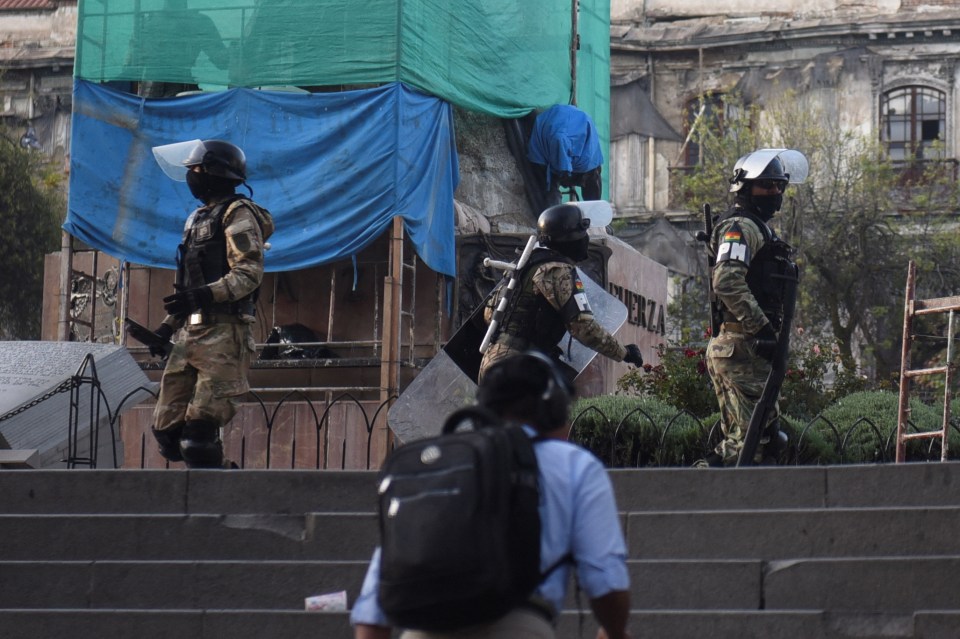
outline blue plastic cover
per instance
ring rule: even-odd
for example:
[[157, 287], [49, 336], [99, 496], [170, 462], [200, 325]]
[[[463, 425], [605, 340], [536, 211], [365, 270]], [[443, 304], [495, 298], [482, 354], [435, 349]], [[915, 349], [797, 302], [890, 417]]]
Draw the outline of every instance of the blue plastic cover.
[[172, 269], [186, 216], [198, 205], [185, 184], [168, 179], [152, 156], [152, 147], [194, 139], [224, 139], [241, 147], [247, 156], [248, 183], [254, 188], [254, 201], [271, 211], [277, 227], [264, 263], [267, 271], [289, 271], [337, 261], [356, 254], [386, 231], [394, 215], [403, 217], [407, 233], [421, 259], [434, 271], [455, 276], [455, 222], [453, 195], [459, 179], [451, 105], [396, 82], [373, 89], [330, 93], [300, 94], [242, 89], [167, 99], [145, 99], [77, 79], [74, 90], [69, 207], [64, 229], [94, 248], [128, 262]]
[[604, 161], [598, 132], [592, 119], [586, 112], [574, 106], [563, 104], [556, 104], [540, 113], [536, 118], [528, 148], [528, 157], [530, 161], [548, 166], [556, 173], [584, 173], [602, 165]]

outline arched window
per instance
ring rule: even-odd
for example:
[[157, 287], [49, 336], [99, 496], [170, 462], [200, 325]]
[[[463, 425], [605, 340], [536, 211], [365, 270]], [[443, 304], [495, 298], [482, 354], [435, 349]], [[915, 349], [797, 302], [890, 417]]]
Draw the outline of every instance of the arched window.
[[717, 134], [722, 132], [725, 109], [723, 95], [719, 93], [708, 93], [702, 96], [692, 99], [687, 102], [685, 110], [684, 134], [686, 138], [684, 153], [685, 166], [698, 166], [701, 162], [700, 149], [694, 129], [698, 126], [706, 126]]
[[935, 141], [943, 142], [946, 134], [946, 104], [945, 93], [934, 88], [922, 86], [908, 86], [885, 92], [881, 97], [880, 111], [881, 139], [886, 146], [891, 160], [905, 162], [915, 160], [941, 158], [942, 152], [935, 152], [934, 145]]

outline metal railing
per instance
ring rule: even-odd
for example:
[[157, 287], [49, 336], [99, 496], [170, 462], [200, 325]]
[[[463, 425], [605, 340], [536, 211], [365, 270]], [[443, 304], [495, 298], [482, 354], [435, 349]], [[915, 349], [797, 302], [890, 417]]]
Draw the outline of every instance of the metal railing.
[[[689, 466], [714, 448], [721, 436], [718, 421], [707, 423], [688, 411], [681, 410], [667, 417], [655, 417], [642, 406], [635, 407], [615, 421], [594, 404], [572, 415], [570, 440], [589, 448], [609, 466], [624, 467]], [[102, 428], [108, 429], [113, 467], [118, 467], [119, 419], [133, 398], [145, 392], [156, 398], [156, 392], [143, 386], [133, 389], [112, 408], [99, 380], [93, 355], [88, 355], [73, 376], [32, 402], [0, 418], [6, 419], [63, 392], [70, 392], [68, 456], [64, 461], [69, 469], [84, 466], [97, 469]], [[289, 465], [276, 464], [272, 452], [282, 411], [294, 405], [307, 407], [316, 437], [311, 469], [331, 469], [330, 446], [322, 445], [324, 433], [330, 430], [333, 409], [344, 404], [350, 405], [359, 413], [362, 430], [343, 440], [339, 468], [346, 469], [346, 446], [348, 441], [365, 443], [365, 469], [378, 467], [380, 460], [372, 460], [371, 437], [380, 414], [395, 400], [395, 396], [376, 404], [361, 401], [351, 393], [329, 394], [324, 400], [312, 399], [299, 388], [286, 393], [277, 401], [265, 402], [255, 390], [248, 393], [247, 400], [258, 407], [266, 437], [265, 463], [264, 468], [304, 468], [302, 462], [295, 467], [296, 452], [303, 447], [294, 428], [288, 442], [291, 450]], [[896, 455], [896, 430], [867, 417], [860, 417], [851, 424], [837, 424], [822, 413], [795, 429], [780, 462], [785, 465], [829, 463], [893, 463]], [[938, 461], [940, 457], [940, 440], [933, 439], [912, 445], [909, 454], [910, 461]], [[248, 467], [246, 434], [242, 434], [238, 464], [242, 468]], [[834, 454], [831, 459], [817, 454], [812, 445], [817, 438]], [[671, 433], [683, 430], [696, 442], [671, 439]], [[153, 445], [149, 433], [141, 433], [141, 451]], [[960, 435], [960, 420], [951, 418], [950, 429]], [[88, 456], [79, 454], [83, 437], [87, 438]], [[914, 423], [908, 422], [908, 431], [920, 432]], [[141, 452], [139, 467], [145, 468], [146, 456]], [[629, 451], [628, 458], [622, 459], [624, 451]]]

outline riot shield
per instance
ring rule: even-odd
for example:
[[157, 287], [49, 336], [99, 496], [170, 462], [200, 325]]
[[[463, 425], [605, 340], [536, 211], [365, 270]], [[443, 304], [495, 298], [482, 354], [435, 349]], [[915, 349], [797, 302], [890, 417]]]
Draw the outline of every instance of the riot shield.
[[[430, 361], [401, 395], [388, 412], [388, 424], [401, 444], [439, 434], [444, 420], [449, 413], [474, 401], [481, 356], [479, 349], [486, 331], [486, 325], [483, 320], [484, 300], [451, 338], [440, 352]], [[597, 322], [611, 333], [615, 333], [626, 321], [628, 312], [624, 304], [578, 268], [578, 272]], [[570, 338], [568, 332], [557, 345], [564, 351], [560, 361], [578, 375], [598, 355], [591, 349]]]

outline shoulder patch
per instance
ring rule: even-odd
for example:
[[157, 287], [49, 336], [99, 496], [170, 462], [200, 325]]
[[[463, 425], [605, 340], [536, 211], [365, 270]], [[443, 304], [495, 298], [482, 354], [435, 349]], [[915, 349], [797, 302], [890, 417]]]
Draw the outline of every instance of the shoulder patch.
[[719, 238], [716, 260], [717, 263], [728, 261], [739, 261], [748, 267], [751, 259], [750, 248], [746, 242], [741, 228], [739, 222], [735, 222], [728, 228], [727, 228]]
[[585, 291], [585, 287], [579, 277], [575, 277], [574, 284], [573, 298], [580, 313], [592, 313], [592, 310], [589, 304]]

